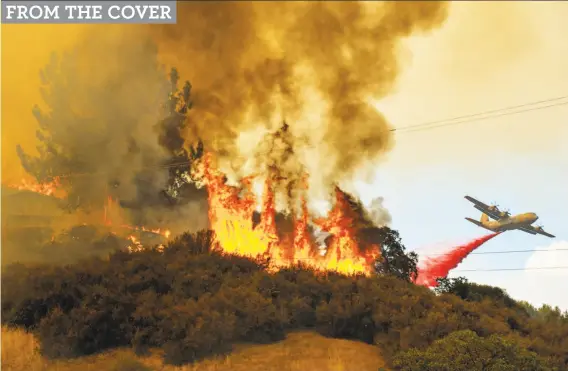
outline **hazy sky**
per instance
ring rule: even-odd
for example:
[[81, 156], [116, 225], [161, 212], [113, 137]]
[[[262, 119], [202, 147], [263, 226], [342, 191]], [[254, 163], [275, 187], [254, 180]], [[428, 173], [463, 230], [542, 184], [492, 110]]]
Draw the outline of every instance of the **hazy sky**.
[[[568, 247], [568, 173], [568, 105], [430, 130], [396, 134], [397, 144], [384, 163], [378, 167], [376, 182], [358, 187], [365, 200], [381, 195], [393, 216], [393, 227], [399, 230], [408, 248], [429, 252], [483, 235], [485, 231], [464, 220], [465, 215], [478, 219], [479, 215], [463, 197], [466, 193], [487, 202], [497, 201], [501, 206], [510, 208], [512, 213], [535, 211], [547, 230], [558, 237], [554, 239], [509, 231], [482, 246], [480, 251], [494, 251]], [[438, 32], [409, 40], [402, 52], [405, 69], [394, 95], [377, 104], [394, 126], [400, 127], [568, 95], [568, 44], [565, 40], [568, 33], [568, 2], [520, 2], [472, 3], [453, 3], [448, 22]], [[40, 101], [38, 71], [46, 63], [51, 52], [64, 49], [80, 39], [84, 26], [40, 26], [2, 25], [2, 160], [3, 182], [19, 179], [23, 174], [14, 151], [15, 143], [33, 145], [35, 125], [31, 112], [33, 104]], [[504, 287], [514, 298], [527, 300], [535, 304], [547, 303], [568, 309], [568, 296], [562, 295], [559, 281], [568, 278], [568, 269], [552, 271], [508, 271], [457, 273], [477, 282]], [[568, 266], [568, 251], [472, 255], [458, 269], [478, 269]]]
[[[552, 108], [429, 130], [397, 134], [397, 144], [385, 164], [379, 168], [375, 184], [359, 187], [365, 199], [381, 194], [393, 216], [393, 227], [400, 230], [407, 247], [431, 252], [483, 235], [487, 232], [464, 220], [465, 215], [477, 219], [481, 215], [462, 197], [467, 194], [489, 203], [495, 201], [513, 213], [535, 211], [547, 230], [558, 237], [553, 240], [520, 232], [508, 232], [493, 239], [480, 248], [479, 252], [511, 250], [568, 248], [568, 112], [568, 104]], [[568, 95], [568, 23], [568, 3], [508, 2], [474, 4], [454, 3], [447, 23], [440, 31], [428, 36], [409, 40], [407, 65], [396, 94], [378, 104], [393, 124], [401, 127]], [[463, 275], [473, 281], [503, 287], [514, 297], [538, 304], [547, 303], [568, 309], [568, 296], [559, 294], [568, 274], [568, 269], [558, 270], [473, 272], [464, 273], [454, 272], [452, 276]], [[475, 255], [467, 258], [456, 270], [568, 266], [568, 251]]]

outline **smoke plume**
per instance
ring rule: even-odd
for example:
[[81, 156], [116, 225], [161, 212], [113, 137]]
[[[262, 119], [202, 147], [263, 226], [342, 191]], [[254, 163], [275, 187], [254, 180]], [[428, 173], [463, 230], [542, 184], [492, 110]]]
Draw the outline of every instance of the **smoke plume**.
[[[276, 184], [279, 193], [289, 199], [296, 198], [293, 191], [309, 175], [309, 199], [329, 198], [336, 184], [372, 167], [393, 144], [390, 127], [385, 118], [368, 102], [390, 94], [399, 73], [398, 44], [404, 37], [438, 28], [446, 18], [447, 2], [282, 2], [276, 3], [203, 1], [178, 3], [177, 24], [105, 28], [104, 32], [90, 30], [73, 51], [51, 60], [42, 73], [44, 99], [48, 109], [34, 111], [38, 121], [39, 157], [32, 158], [21, 148], [17, 148], [22, 164], [42, 182], [58, 175], [66, 188], [68, 208], [100, 209], [108, 196], [120, 201], [134, 223], [176, 229], [176, 223], [184, 230], [203, 227], [206, 222], [206, 198], [204, 192], [196, 189], [187, 190], [193, 202], [178, 205], [162, 190], [171, 188], [172, 175], [180, 182], [189, 173], [171, 171], [172, 156], [180, 157], [180, 152], [168, 147], [173, 143], [183, 143], [187, 152], [199, 141], [213, 154], [228, 177], [238, 178], [252, 174], [275, 174], [286, 180]], [[184, 125], [162, 125], [168, 109], [160, 110], [180, 77], [174, 73], [168, 77], [160, 62], [180, 69], [180, 75], [192, 82], [183, 88], [184, 99], [192, 96]]]
[[[39, 157], [29, 156], [20, 145], [17, 150], [23, 166], [42, 183], [58, 177], [67, 194], [64, 206], [71, 210], [81, 209], [88, 212], [102, 210], [109, 196], [125, 205], [123, 222], [173, 228], [178, 221], [182, 231], [207, 226], [202, 203], [193, 203], [177, 208], [170, 207], [160, 191], [166, 188], [169, 178], [168, 168], [164, 166], [173, 157], [169, 150], [158, 143], [162, 128], [157, 124], [168, 114], [164, 106], [172, 88], [166, 72], [158, 61], [158, 50], [150, 40], [138, 39], [139, 32], [120, 30], [111, 27], [100, 33], [87, 33], [81, 43], [67, 53], [53, 56], [49, 64], [41, 71], [43, 103], [44, 108], [33, 108], [39, 127], [37, 135]], [[198, 199], [205, 203], [205, 196], [199, 195]]]
[[392, 222], [392, 218], [388, 210], [383, 206], [384, 198], [382, 197], [377, 197], [372, 200], [370, 204], [367, 208], [368, 209], [369, 219], [373, 221], [374, 225], [379, 226], [384, 226], [388, 225]]
[[[284, 164], [301, 165], [310, 176], [310, 189], [319, 195], [332, 193], [333, 185], [376, 162], [394, 143], [385, 118], [367, 102], [371, 98], [378, 99], [389, 94], [399, 73], [397, 54], [400, 40], [414, 33], [429, 31], [441, 25], [446, 16], [447, 4], [443, 2], [282, 2], [269, 4], [256, 2], [204, 2], [179, 3], [177, 25], [149, 26], [146, 30], [156, 41], [169, 63], [180, 66], [180, 70], [195, 86], [193, 107], [184, 137], [189, 144], [198, 138], [204, 141], [206, 148], [216, 154], [222, 170], [230, 176], [239, 177], [257, 172], [263, 173], [274, 163], [282, 164], [281, 152], [266, 149], [259, 155], [266, 133], [275, 131], [286, 121], [294, 152], [287, 154], [297, 158]], [[300, 177], [303, 171], [287, 175]], [[263, 160], [251, 162], [251, 158]]]

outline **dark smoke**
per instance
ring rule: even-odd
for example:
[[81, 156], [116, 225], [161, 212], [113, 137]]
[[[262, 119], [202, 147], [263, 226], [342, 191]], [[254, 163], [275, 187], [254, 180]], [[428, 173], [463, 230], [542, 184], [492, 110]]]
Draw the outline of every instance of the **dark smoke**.
[[206, 193], [184, 180], [184, 174], [188, 172], [190, 156], [184, 148], [180, 132], [189, 105], [182, 106], [177, 112], [172, 106], [189, 99], [190, 88], [187, 84], [179, 92], [175, 70], [169, 77], [158, 62], [158, 51], [153, 43], [144, 39], [137, 39], [138, 32], [122, 33], [108, 32], [88, 34], [81, 44], [63, 55], [54, 55], [50, 62], [41, 72], [45, 108], [33, 108], [38, 122], [39, 157], [29, 156], [19, 145], [17, 149], [24, 168], [41, 182], [60, 176], [67, 195], [65, 207], [72, 211], [79, 209], [86, 212], [100, 211], [109, 196], [118, 201], [124, 209], [127, 223], [174, 229], [178, 226], [180, 231], [206, 227]]
[[[414, 33], [425, 32], [440, 26], [446, 17], [447, 2], [270, 2], [201, 2], [179, 3], [177, 25], [149, 26], [146, 30], [157, 42], [161, 51], [168, 55], [170, 62], [179, 65], [195, 86], [194, 110], [184, 134], [189, 144], [198, 138], [204, 141], [205, 147], [225, 162], [223, 171], [240, 173], [251, 170], [245, 165], [252, 149], [264, 140], [261, 134], [256, 140], [249, 138], [244, 146], [238, 141], [242, 134], [257, 130], [272, 132], [284, 121], [289, 125], [290, 136], [296, 141], [294, 156], [308, 171], [313, 190], [332, 189], [332, 185], [374, 162], [393, 145], [386, 119], [367, 103], [370, 98], [380, 99], [390, 93], [399, 73], [398, 46], [402, 39]], [[266, 163], [277, 161], [268, 150], [263, 153]], [[260, 170], [264, 170], [266, 164], [257, 164]]]
[[[119, 201], [132, 223], [183, 230], [205, 227], [207, 218], [205, 193], [191, 184], [189, 163], [205, 148], [221, 160], [223, 170], [238, 176], [278, 168], [286, 178], [286, 193], [301, 181], [305, 171], [310, 175], [310, 191], [319, 195], [332, 193], [334, 185], [366, 167], [371, 168], [393, 144], [387, 121], [368, 102], [370, 98], [378, 99], [390, 94], [399, 74], [398, 49], [401, 40], [417, 32], [427, 32], [441, 25], [446, 18], [447, 2], [280, 2], [276, 3], [203, 1], [178, 3], [178, 24], [98, 28], [90, 33], [69, 53], [52, 59], [42, 72], [44, 107], [34, 111], [40, 126], [38, 156], [34, 158], [18, 147], [23, 166], [41, 182], [59, 175], [68, 195], [65, 206], [71, 210], [93, 211], [102, 208], [108, 195]], [[281, 128], [284, 121], [287, 125], [280, 150], [260, 146], [267, 133]], [[179, 67], [181, 72], [168, 75], [161, 62]], [[180, 74], [192, 82], [179, 88]], [[253, 156], [263, 160], [251, 165], [247, 160]]]

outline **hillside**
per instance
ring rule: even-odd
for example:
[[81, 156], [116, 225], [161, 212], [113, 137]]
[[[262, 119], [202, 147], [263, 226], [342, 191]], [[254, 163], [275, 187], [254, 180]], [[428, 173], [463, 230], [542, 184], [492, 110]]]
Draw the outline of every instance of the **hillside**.
[[144, 371], [141, 366], [137, 368], [126, 366], [139, 364], [148, 367], [147, 371], [288, 371], [302, 371], [306, 370], [329, 371], [346, 371], [350, 370], [375, 371], [386, 367], [376, 347], [355, 341], [327, 338], [312, 332], [302, 332], [290, 333], [284, 341], [268, 345], [239, 345], [231, 354], [198, 362], [194, 365], [177, 367], [165, 365], [158, 355], [138, 357], [130, 350], [115, 350], [94, 356], [86, 357], [76, 360], [49, 360], [42, 357], [37, 350], [37, 342], [32, 335], [19, 330], [2, 329], [2, 370], [9, 371], [92, 371], [98, 370], [119, 371]]
[[39, 193], [2, 186], [1, 191], [2, 210], [1, 261], [2, 266], [17, 263], [31, 264], [36, 263], [46, 263], [61, 264], [74, 263], [81, 259], [96, 256], [103, 257], [116, 250], [125, 248], [132, 243], [127, 236], [132, 235], [138, 240], [152, 245], [162, 243], [164, 236], [155, 233], [139, 231], [134, 231], [130, 228], [112, 228], [103, 224], [101, 215], [95, 213], [87, 214], [79, 212], [66, 212], [62, 207], [63, 201], [54, 197], [45, 195]]
[[[266, 271], [266, 262], [222, 254], [215, 250], [210, 231], [195, 234], [185, 234], [170, 242], [165, 249], [149, 249], [134, 253], [116, 252], [106, 259], [90, 258], [74, 265], [11, 266], [2, 270], [2, 319], [5, 326], [28, 329], [37, 337], [43, 355], [52, 359], [77, 358], [98, 355], [106, 360], [119, 349], [131, 349], [139, 355], [154, 351], [155, 357], [170, 365], [186, 365], [229, 354], [229, 360], [252, 359], [250, 363], [259, 364], [255, 355], [267, 352], [295, 368], [294, 355], [318, 353], [328, 358], [326, 349], [338, 349], [347, 344], [356, 355], [348, 362], [375, 362], [364, 353], [379, 354], [393, 369], [413, 371], [441, 370], [464, 371], [488, 370], [537, 371], [568, 370], [568, 316], [553, 310], [537, 312], [511, 299], [502, 290], [463, 282], [445, 282], [446, 293], [437, 294], [428, 289], [389, 275], [347, 276], [331, 272], [323, 273], [302, 267], [290, 267], [274, 273]], [[328, 338], [345, 339], [366, 343], [339, 343]], [[314, 347], [298, 353], [294, 347], [304, 348], [302, 341]], [[297, 335], [297, 330], [311, 330], [313, 335]], [[265, 344], [252, 347], [242, 347], [243, 343]]]
[[2, 244], [2, 266], [17, 261], [50, 261], [44, 257], [50, 255], [42, 251], [42, 247], [59, 231], [76, 223], [77, 219], [74, 215], [66, 213], [61, 209], [60, 200], [54, 197], [24, 190], [20, 190], [2, 185], [1, 190], [2, 232], [1, 240]]

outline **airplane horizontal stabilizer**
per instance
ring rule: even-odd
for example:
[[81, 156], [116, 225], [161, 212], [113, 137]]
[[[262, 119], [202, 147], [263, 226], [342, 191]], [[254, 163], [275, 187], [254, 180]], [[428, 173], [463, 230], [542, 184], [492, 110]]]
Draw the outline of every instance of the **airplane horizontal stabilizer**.
[[492, 231], [492, 230], [486, 227], [481, 223], [478, 221], [468, 217], [465, 217], [465, 219], [478, 226], [485, 229]]
[[465, 219], [469, 221], [478, 226], [483, 227], [483, 225], [478, 221], [468, 217], [465, 217]]

